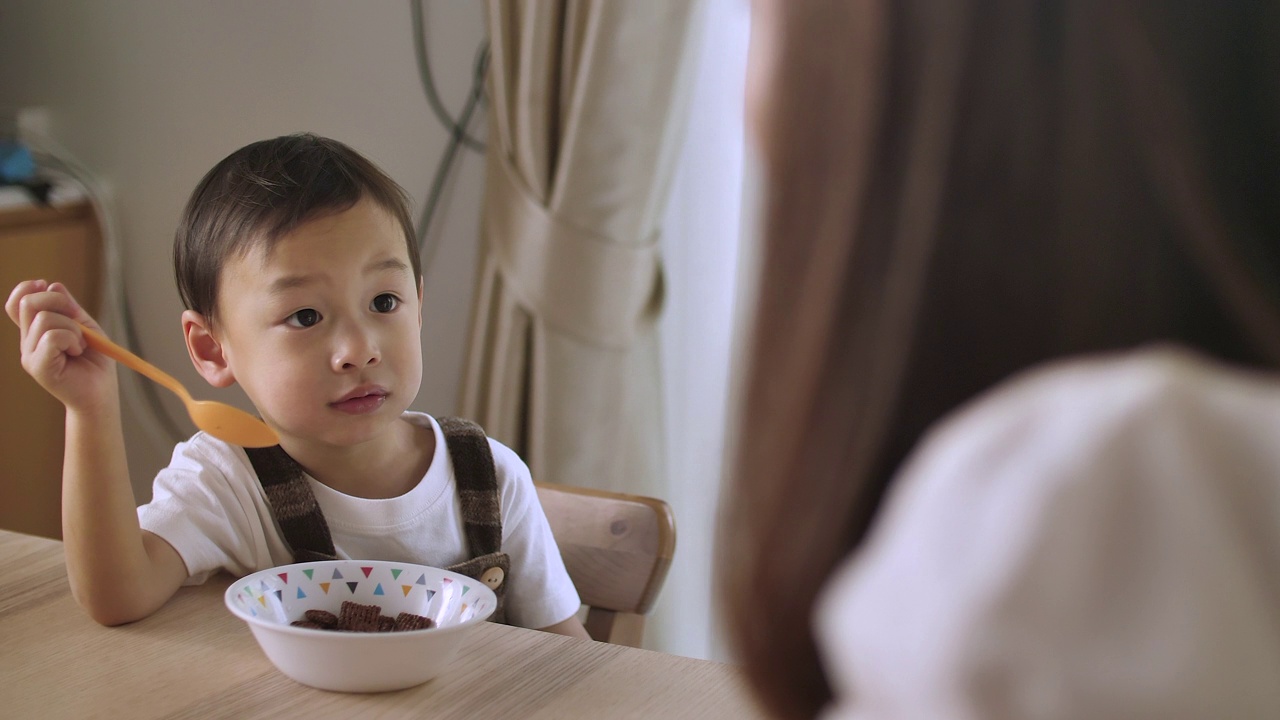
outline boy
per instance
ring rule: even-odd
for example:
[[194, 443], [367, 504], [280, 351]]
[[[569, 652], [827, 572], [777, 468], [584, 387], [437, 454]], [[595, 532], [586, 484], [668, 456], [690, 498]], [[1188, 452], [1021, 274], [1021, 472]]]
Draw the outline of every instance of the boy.
[[[173, 258], [183, 304], [182, 325], [190, 356], [199, 373], [215, 388], [239, 383], [264, 419], [281, 437], [280, 447], [250, 453], [200, 432], [176, 448], [169, 466], [156, 477], [152, 503], [135, 508], [123, 446], [117, 383], [112, 363], [86, 346], [77, 322], [97, 326], [60, 283], [22, 282], [11, 294], [5, 309], [21, 330], [23, 367], [67, 407], [62, 529], [73, 595], [97, 622], [112, 625], [138, 620], [157, 610], [183, 584], [198, 584], [220, 569], [239, 575], [316, 556], [385, 559], [449, 567], [475, 554], [467, 489], [473, 481], [454, 469], [476, 466], [455, 452], [464, 444], [428, 415], [406, 411], [420, 388], [422, 279], [414, 233], [401, 189], [369, 161], [341, 143], [303, 133], [250, 144], [218, 163], [195, 188], [176, 236]], [[499, 591], [509, 623], [587, 638], [575, 615], [579, 605], [524, 463], [507, 447], [473, 432], [497, 490], [489, 501], [508, 572], [490, 569], [483, 579]]]

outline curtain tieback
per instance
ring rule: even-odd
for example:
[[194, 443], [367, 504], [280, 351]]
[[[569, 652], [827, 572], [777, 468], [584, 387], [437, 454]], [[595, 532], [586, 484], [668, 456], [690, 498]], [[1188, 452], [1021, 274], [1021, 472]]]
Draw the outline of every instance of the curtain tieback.
[[503, 276], [515, 294], [538, 319], [557, 331], [594, 345], [616, 349], [627, 349], [641, 331], [650, 328], [658, 316], [663, 302], [662, 270], [657, 244], [657, 231], [641, 245], [620, 244], [601, 234], [564, 223], [533, 198], [523, 186], [497, 147], [490, 147], [486, 195], [485, 233]]

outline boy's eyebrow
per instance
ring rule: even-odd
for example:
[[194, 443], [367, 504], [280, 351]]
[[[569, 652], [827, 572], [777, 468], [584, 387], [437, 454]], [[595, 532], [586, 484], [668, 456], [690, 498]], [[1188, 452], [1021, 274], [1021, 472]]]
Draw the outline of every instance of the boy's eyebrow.
[[[268, 289], [271, 293], [275, 294], [307, 285], [318, 280], [320, 276], [314, 275], [288, 275], [276, 279], [271, 282]], [[399, 259], [393, 257], [374, 261], [365, 267], [365, 274], [388, 271], [409, 272], [409, 266]]]
[[398, 258], [392, 257], [370, 263], [365, 269], [366, 273], [371, 272], [379, 272], [389, 270], [408, 272], [410, 267]]
[[276, 294], [292, 289], [305, 286], [315, 281], [318, 277], [314, 275], [292, 275], [281, 277], [273, 280], [268, 287], [269, 293]]

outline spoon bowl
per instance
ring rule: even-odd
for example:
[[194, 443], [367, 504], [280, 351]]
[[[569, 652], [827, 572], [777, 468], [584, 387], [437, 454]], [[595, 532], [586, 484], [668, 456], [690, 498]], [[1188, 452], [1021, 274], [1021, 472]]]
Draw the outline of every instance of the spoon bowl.
[[199, 401], [192, 398], [184, 386], [174, 378], [96, 331], [82, 324], [83, 333], [89, 347], [104, 354], [160, 384], [176, 394], [182, 400], [191, 419], [197, 428], [223, 441], [248, 448], [267, 447], [279, 444], [279, 438], [275, 431], [253, 415], [230, 405], [214, 401]]
[[196, 426], [211, 435], [231, 444], [249, 448], [267, 447], [280, 444], [278, 435], [268, 426], [256, 417], [236, 407], [220, 402], [204, 400], [184, 399], [187, 412]]

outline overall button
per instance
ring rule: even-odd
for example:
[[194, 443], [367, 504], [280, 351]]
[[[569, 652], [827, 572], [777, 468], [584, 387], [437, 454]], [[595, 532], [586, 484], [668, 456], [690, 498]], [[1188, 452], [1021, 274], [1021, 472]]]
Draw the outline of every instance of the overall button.
[[502, 583], [505, 577], [505, 573], [501, 567], [491, 567], [481, 575], [480, 580], [491, 589], [496, 590]]

